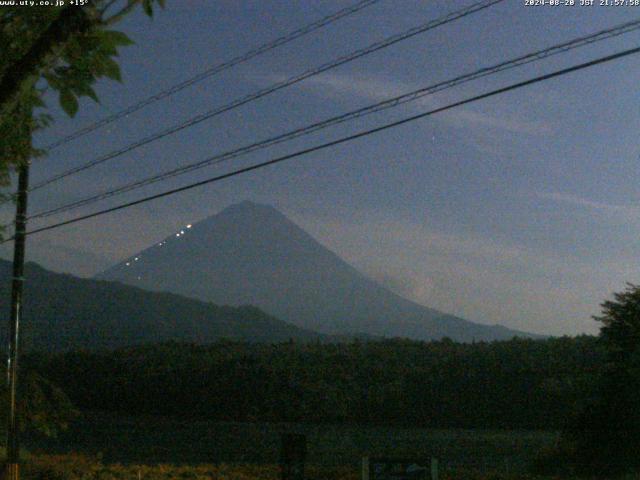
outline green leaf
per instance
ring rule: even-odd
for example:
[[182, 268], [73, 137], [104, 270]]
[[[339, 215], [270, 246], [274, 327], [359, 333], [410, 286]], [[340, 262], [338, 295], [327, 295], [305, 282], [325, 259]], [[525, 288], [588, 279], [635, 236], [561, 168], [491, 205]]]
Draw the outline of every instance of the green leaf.
[[143, 0], [143, 7], [144, 11], [148, 16], [152, 17], [153, 15], [153, 0]]
[[102, 41], [108, 45], [119, 46], [127, 46], [135, 44], [125, 33], [118, 31], [109, 30], [105, 30], [100, 32], [100, 36]]
[[98, 99], [97, 95], [91, 86], [87, 83], [82, 83], [84, 84], [79, 84], [76, 89], [76, 92], [81, 95], [90, 97], [92, 99], [97, 103], [99, 103], [99, 99]]
[[107, 57], [103, 59], [101, 63], [102, 71], [104, 75], [110, 78], [119, 82], [122, 82], [121, 74], [119, 65], [112, 59]]
[[44, 77], [48, 84], [53, 88], [57, 90], [59, 90], [62, 88], [62, 84], [58, 76], [46, 73], [44, 73]]
[[63, 109], [70, 117], [74, 117], [77, 112], [79, 107], [77, 99], [71, 91], [67, 90], [62, 90], [60, 93], [60, 103]]

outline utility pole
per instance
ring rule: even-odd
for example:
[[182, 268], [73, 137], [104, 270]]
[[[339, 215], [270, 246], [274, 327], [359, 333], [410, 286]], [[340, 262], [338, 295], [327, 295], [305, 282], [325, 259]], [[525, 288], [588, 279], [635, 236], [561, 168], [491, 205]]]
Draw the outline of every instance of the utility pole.
[[[9, 323], [9, 343], [7, 367], [8, 404], [7, 429], [7, 456], [4, 474], [4, 480], [19, 480], [20, 449], [17, 388], [18, 376], [19, 331], [21, 318], [24, 277], [24, 269], [29, 162], [27, 158], [18, 165], [18, 185], [15, 222], [11, 307]], [[58, 45], [63, 45], [72, 35], [90, 30], [93, 21], [87, 14], [85, 8], [72, 5], [67, 2], [67, 6], [62, 9], [42, 34], [31, 46], [28, 52], [5, 72], [4, 76], [0, 77], [0, 115], [10, 115], [18, 100], [23, 85], [35, 74], [46, 59]]]
[[19, 171], [15, 223], [11, 308], [9, 326], [10, 333], [7, 369], [7, 378], [9, 397], [9, 406], [7, 428], [7, 460], [5, 476], [5, 480], [19, 480], [19, 460], [20, 456], [19, 433], [19, 427], [17, 411], [17, 393], [19, 330], [22, 311], [22, 302], [24, 279], [24, 272], [27, 202], [29, 165], [28, 161], [18, 167]]

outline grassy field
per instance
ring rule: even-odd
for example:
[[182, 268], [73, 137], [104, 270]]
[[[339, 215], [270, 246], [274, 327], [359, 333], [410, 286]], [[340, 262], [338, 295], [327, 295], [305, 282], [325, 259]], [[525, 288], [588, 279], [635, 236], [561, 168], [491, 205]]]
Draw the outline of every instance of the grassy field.
[[228, 423], [197, 421], [182, 421], [158, 418], [129, 418], [92, 414], [76, 421], [68, 431], [55, 440], [29, 440], [28, 445], [32, 451], [60, 454], [74, 452], [102, 459], [103, 464], [146, 465], [164, 464], [183, 465], [262, 465], [268, 470], [278, 462], [280, 434], [286, 432], [306, 434], [308, 441], [308, 464], [312, 470], [330, 472], [342, 471], [341, 477], [347, 478], [357, 473], [362, 456], [369, 455], [427, 458], [437, 457], [444, 472], [457, 470], [522, 474], [539, 448], [554, 444], [557, 435], [547, 432], [513, 431], [432, 430], [405, 428], [317, 425], [248, 423]]

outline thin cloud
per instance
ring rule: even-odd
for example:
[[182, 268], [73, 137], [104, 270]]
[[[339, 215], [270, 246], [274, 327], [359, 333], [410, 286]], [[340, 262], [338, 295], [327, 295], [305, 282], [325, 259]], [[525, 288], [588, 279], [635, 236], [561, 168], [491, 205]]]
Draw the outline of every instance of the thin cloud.
[[[331, 72], [307, 79], [301, 84], [302, 88], [313, 91], [327, 98], [357, 97], [370, 102], [378, 102], [416, 90], [424, 86], [398, 80], [378, 77], [336, 73]], [[498, 117], [484, 112], [461, 108], [442, 113], [437, 117], [457, 128], [468, 128], [486, 135], [487, 129], [500, 130], [512, 133], [532, 135], [541, 135], [550, 133], [553, 129], [547, 122], [527, 119], [514, 115], [502, 114]], [[438, 104], [432, 100], [436, 97], [427, 96], [412, 102], [413, 107], [422, 111], [429, 108], [433, 108]], [[270, 74], [262, 78], [271, 82], [285, 80], [285, 75]]]
[[542, 135], [552, 132], [552, 126], [547, 123], [542, 121], [528, 120], [511, 115], [498, 117], [475, 111], [469, 110], [461, 109], [451, 114], [444, 114], [454, 123], [460, 124], [460, 126], [470, 126], [503, 130], [512, 133], [535, 135]]
[[536, 195], [539, 198], [565, 204], [597, 211], [609, 215], [623, 216], [626, 219], [640, 219], [640, 205], [621, 205], [596, 201], [570, 194], [558, 192], [537, 192]]
[[420, 87], [408, 83], [394, 80], [389, 80], [380, 78], [338, 74], [333, 73], [331, 74], [326, 74], [306, 80], [306, 86], [333, 96], [340, 95], [356, 96], [371, 101], [382, 101], [414, 90]]

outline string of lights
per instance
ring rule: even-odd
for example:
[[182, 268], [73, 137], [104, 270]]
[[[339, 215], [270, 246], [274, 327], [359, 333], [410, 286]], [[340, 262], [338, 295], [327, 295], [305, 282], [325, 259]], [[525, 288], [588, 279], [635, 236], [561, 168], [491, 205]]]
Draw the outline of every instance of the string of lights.
[[582, 47], [635, 31], [640, 29], [640, 18], [540, 50], [487, 67], [395, 97], [359, 109], [296, 129], [271, 138], [216, 155], [200, 161], [186, 165], [112, 189], [54, 208], [31, 215], [29, 219], [42, 218], [68, 211], [106, 199], [209, 166], [218, 164], [278, 144], [342, 123], [404, 104], [461, 84], [538, 61]]

